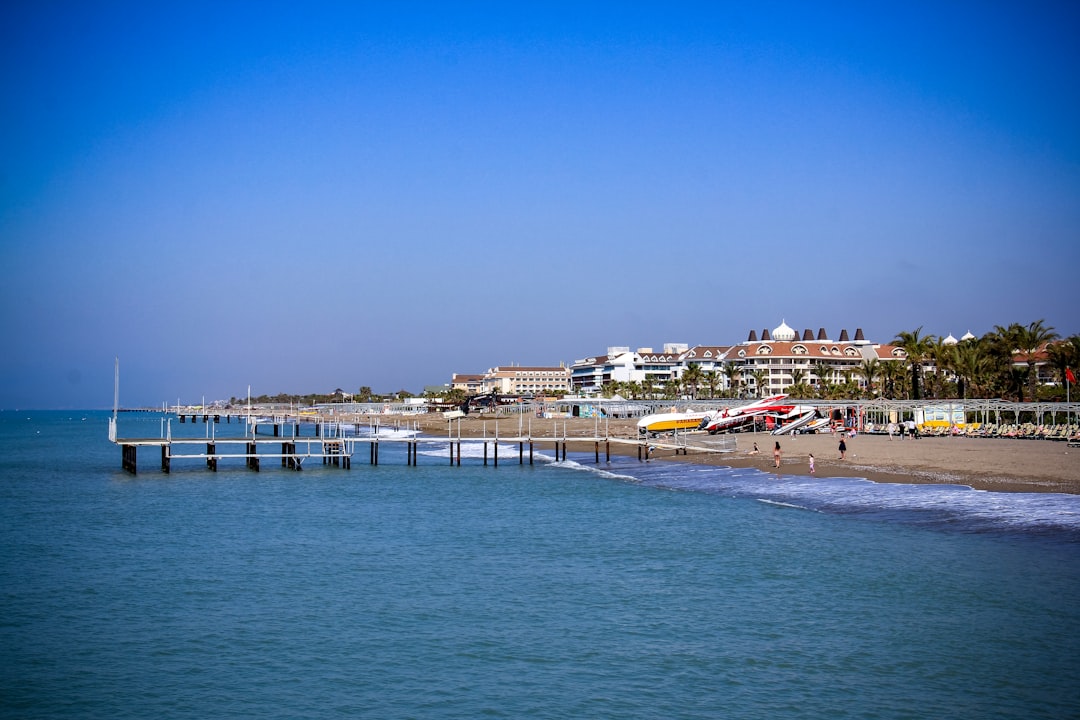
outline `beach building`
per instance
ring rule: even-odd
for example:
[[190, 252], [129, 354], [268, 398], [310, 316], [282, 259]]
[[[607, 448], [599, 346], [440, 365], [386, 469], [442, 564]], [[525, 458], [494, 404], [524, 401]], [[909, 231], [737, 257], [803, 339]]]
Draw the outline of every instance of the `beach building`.
[[451, 381], [451, 389], [464, 391], [467, 395], [474, 395], [482, 393], [484, 374], [469, 374], [453, 373]]
[[716, 373], [719, 377], [724, 373], [725, 360], [732, 346], [708, 345], [698, 345], [688, 349], [680, 355], [680, 365], [677, 369], [676, 378], [681, 378], [684, 373], [691, 368], [696, 367], [704, 377], [706, 373]]
[[483, 376], [479, 393], [484, 394], [496, 393], [504, 395], [533, 395], [551, 393], [568, 393], [571, 387], [571, 371], [563, 365], [556, 367], [526, 366], [511, 365], [490, 368]]
[[1065, 341], [1057, 341], [1044, 343], [1030, 355], [1020, 349], [1014, 350], [1012, 365], [1019, 370], [1026, 370], [1030, 367], [1029, 360], [1034, 363], [1034, 370], [1037, 378], [1035, 382], [1039, 385], [1055, 385], [1061, 382], [1058, 375], [1058, 370], [1050, 360], [1050, 347], [1061, 344]]
[[798, 332], [783, 322], [773, 330], [762, 329], [760, 339], [754, 329], [750, 331], [747, 340], [729, 350], [724, 360], [733, 369], [725, 371], [729, 382], [739, 382], [749, 396], [764, 396], [785, 392], [799, 380], [812, 385], [842, 383], [849, 377], [865, 384], [858, 370], [864, 361], [906, 362], [907, 357], [903, 349], [892, 345], [867, 341], [860, 327], [851, 338], [845, 328], [841, 330], [838, 337], [832, 338], [823, 327], [815, 333], [808, 329]]
[[654, 387], [662, 387], [677, 378], [681, 365], [680, 356], [690, 348], [687, 343], [667, 343], [659, 354], [647, 346], [631, 352], [629, 346], [608, 346], [606, 354], [576, 360], [570, 367], [573, 391], [581, 393], [599, 392], [605, 384], [616, 382], [630, 382], [641, 383]]
[[638, 382], [657, 389], [680, 379], [695, 366], [704, 378], [702, 386], [713, 384], [713, 389], [755, 397], [781, 393], [801, 382], [810, 385], [842, 383], [849, 377], [861, 383], [865, 382], [858, 370], [865, 360], [906, 362], [906, 354], [900, 347], [867, 341], [860, 327], [851, 337], [845, 328], [834, 338], [822, 327], [815, 333], [808, 329], [800, 333], [783, 322], [778, 328], [750, 331], [746, 341], [736, 345], [704, 345], [666, 344], [663, 352], [657, 353], [650, 348], [641, 348], [633, 352], [627, 347], [609, 347], [607, 354], [578, 360], [571, 365], [573, 391], [586, 393], [599, 391], [605, 384], [613, 382]]

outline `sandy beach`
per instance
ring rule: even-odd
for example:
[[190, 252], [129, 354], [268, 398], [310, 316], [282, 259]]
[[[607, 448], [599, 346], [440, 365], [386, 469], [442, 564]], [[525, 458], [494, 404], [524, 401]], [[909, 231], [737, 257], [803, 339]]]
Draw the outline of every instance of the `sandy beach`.
[[[809, 454], [814, 454], [817, 476], [863, 477], [876, 482], [959, 484], [982, 490], [1014, 492], [1047, 492], [1080, 494], [1080, 448], [1070, 448], [1062, 441], [997, 438], [925, 437], [917, 440], [864, 434], [846, 438], [847, 458], [841, 461], [838, 450], [839, 436], [820, 434], [775, 437], [766, 433], [735, 433], [737, 450], [720, 454], [708, 450], [711, 437], [706, 434], [687, 435], [687, 455], [665, 447], [661, 438], [651, 459], [739, 467], [756, 467], [785, 474], [809, 475]], [[540, 439], [567, 436], [570, 451], [593, 451], [595, 436], [633, 440], [636, 436], [636, 419], [600, 421], [578, 418], [554, 419], [531, 419], [531, 436]], [[461, 437], [495, 437], [496, 419], [495, 415], [472, 415], [454, 424], [454, 434], [460, 429]], [[416, 423], [425, 434], [447, 437], [448, 423], [440, 415], [423, 415]], [[518, 436], [519, 421], [515, 415], [498, 417], [498, 435], [503, 438]], [[638, 456], [638, 446], [632, 443], [611, 443], [611, 453]], [[782, 460], [780, 471], [773, 470], [772, 448], [778, 438], [781, 444]], [[752, 450], [755, 441], [761, 451], [755, 455]], [[530, 427], [526, 418], [522, 427]]]

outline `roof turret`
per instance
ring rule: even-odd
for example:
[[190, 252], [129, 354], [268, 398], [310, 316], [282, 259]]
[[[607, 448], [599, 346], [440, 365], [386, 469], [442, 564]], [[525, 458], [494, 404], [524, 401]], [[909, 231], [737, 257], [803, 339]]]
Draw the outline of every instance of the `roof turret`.
[[772, 335], [777, 341], [784, 342], [789, 342], [795, 340], [797, 336], [796, 331], [787, 325], [786, 321], [782, 321], [781, 325], [774, 329]]

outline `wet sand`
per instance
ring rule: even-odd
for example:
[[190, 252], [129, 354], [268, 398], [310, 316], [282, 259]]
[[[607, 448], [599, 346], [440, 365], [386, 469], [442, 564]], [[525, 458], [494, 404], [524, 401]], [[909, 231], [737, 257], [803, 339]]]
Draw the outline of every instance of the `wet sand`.
[[[862, 434], [846, 439], [846, 460], [841, 460], [838, 450], [839, 436], [820, 434], [775, 437], [767, 433], [735, 433], [736, 451], [720, 453], [710, 451], [721, 436], [691, 433], [686, 436], [687, 455], [665, 447], [663, 437], [654, 443], [652, 459], [738, 467], [756, 467], [773, 472], [772, 444], [779, 439], [782, 451], [781, 474], [809, 475], [808, 455], [814, 454], [817, 476], [861, 477], [878, 482], [960, 484], [983, 490], [1014, 492], [1051, 492], [1080, 494], [1080, 448], [1069, 448], [1065, 441], [1012, 439], [1004, 438], [924, 437], [918, 440]], [[595, 436], [636, 441], [636, 419], [599, 421], [581, 418], [554, 419], [523, 418], [519, 426], [537, 440], [567, 437], [571, 451], [593, 451]], [[518, 437], [519, 421], [516, 416], [499, 416], [488, 415], [470, 416], [453, 425], [463, 438], [494, 437], [497, 431], [500, 438]], [[448, 435], [448, 422], [437, 414], [412, 418], [424, 433], [442, 438]], [[610, 443], [610, 453], [637, 456], [640, 451], [636, 442]], [[751, 452], [755, 441], [761, 450], [756, 456]]]

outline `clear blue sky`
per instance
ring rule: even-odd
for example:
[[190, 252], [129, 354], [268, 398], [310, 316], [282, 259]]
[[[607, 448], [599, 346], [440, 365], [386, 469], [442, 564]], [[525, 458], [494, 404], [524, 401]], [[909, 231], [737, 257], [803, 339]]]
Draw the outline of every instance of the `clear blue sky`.
[[500, 364], [553, 365], [604, 352], [609, 345], [728, 344], [785, 320], [794, 328], [863, 329], [870, 340], [887, 342], [906, 329], [944, 336], [1043, 319], [1063, 335], [1078, 333], [1076, 264], [1080, 235], [1080, 8], [1076, 2], [887, 3], [318, 3], [7, 2], [0, 11], [0, 260], [0, 407], [111, 407], [114, 357], [120, 356], [122, 405], [195, 402], [253, 393], [411, 390]]

